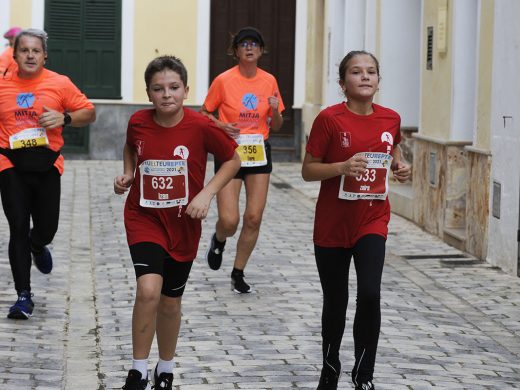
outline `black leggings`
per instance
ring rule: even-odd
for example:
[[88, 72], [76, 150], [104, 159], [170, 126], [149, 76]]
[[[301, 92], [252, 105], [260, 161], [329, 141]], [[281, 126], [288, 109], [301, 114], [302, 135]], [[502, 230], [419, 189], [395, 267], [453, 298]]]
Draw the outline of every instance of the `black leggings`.
[[381, 322], [380, 299], [381, 280], [385, 254], [385, 238], [378, 235], [367, 235], [359, 239], [353, 248], [328, 248], [315, 246], [315, 256], [323, 292], [322, 331], [323, 347], [323, 364], [331, 367], [336, 371], [340, 371], [339, 351], [345, 327], [346, 314], [349, 295], [348, 291], [349, 269], [352, 256], [353, 256], [357, 279], [357, 303], [353, 329], [355, 352], [355, 363], [352, 373], [352, 379], [355, 384], [365, 382], [373, 379], [373, 375]]
[[[0, 190], [3, 208], [9, 225], [10, 232], [9, 249], [9, 259], [16, 290], [19, 294], [23, 290], [31, 291], [30, 278], [31, 258], [30, 247], [39, 252], [43, 247], [51, 242], [58, 228], [60, 201], [60, 175], [57, 169], [53, 168], [46, 172], [20, 172], [13, 167], [0, 172]], [[30, 222], [32, 216], [33, 228], [30, 230]]]

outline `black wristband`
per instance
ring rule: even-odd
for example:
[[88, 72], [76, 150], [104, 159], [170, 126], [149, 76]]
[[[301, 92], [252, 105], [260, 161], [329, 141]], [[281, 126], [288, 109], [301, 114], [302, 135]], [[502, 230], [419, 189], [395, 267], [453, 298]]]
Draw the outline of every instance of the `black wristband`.
[[71, 116], [66, 112], [63, 113], [64, 117], [63, 122], [63, 126], [65, 126], [70, 125], [70, 124], [72, 120]]

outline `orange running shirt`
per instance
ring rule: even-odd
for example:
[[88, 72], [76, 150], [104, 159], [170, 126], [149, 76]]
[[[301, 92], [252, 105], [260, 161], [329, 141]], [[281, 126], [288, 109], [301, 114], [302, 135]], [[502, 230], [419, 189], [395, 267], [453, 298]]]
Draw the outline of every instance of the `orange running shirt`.
[[18, 68], [17, 64], [13, 57], [13, 48], [9, 46], [0, 54], [0, 77], [5, 77], [11, 74], [16, 72]]
[[228, 123], [236, 123], [240, 130], [241, 134], [262, 134], [265, 140], [269, 135], [269, 122], [272, 115], [272, 111], [268, 103], [268, 97], [277, 96], [279, 100], [279, 113], [285, 109], [276, 80], [273, 75], [258, 68], [256, 76], [250, 79], [244, 77], [240, 74], [238, 64], [232, 68], [222, 73], [215, 78], [210, 87], [204, 105], [209, 112], [213, 112], [218, 109], [219, 120]]
[[[81, 109], [93, 109], [94, 105], [86, 97], [67, 77], [44, 68], [40, 75], [34, 79], [20, 79], [15, 73], [9, 78], [0, 78], [0, 147], [9, 149], [9, 137], [27, 128], [39, 127], [38, 118], [44, 111], [43, 106], [61, 112], [68, 111], [72, 112]], [[62, 127], [47, 130], [47, 135], [49, 142], [49, 148], [57, 152], [63, 147]], [[12, 163], [4, 156], [0, 154], [0, 171], [13, 167]], [[64, 163], [61, 154], [54, 164], [62, 175]]]

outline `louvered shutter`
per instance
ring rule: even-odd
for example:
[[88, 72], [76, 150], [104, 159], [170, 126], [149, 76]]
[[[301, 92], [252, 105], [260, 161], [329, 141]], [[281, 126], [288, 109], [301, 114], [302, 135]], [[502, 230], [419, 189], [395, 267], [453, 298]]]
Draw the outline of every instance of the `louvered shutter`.
[[47, 67], [59, 73], [69, 76], [76, 85], [90, 98], [120, 99], [121, 51], [121, 0], [45, 0], [45, 30], [49, 33]]

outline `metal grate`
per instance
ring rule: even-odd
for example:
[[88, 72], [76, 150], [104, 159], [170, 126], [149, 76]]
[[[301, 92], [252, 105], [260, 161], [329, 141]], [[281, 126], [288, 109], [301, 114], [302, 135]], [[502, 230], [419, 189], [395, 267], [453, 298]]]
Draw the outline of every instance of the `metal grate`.
[[426, 69], [428, 70], [432, 70], [433, 66], [432, 67], [433, 57], [433, 26], [429, 26], [428, 28], [427, 26], [427, 50], [426, 65]]

